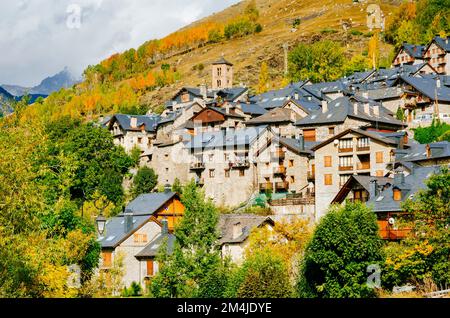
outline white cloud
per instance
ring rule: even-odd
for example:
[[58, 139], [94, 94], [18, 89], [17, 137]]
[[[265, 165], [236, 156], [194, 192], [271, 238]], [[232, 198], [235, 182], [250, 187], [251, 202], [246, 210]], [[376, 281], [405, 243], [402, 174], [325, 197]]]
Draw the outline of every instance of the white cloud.
[[[114, 53], [138, 46], [150, 39], [162, 37], [193, 21], [225, 8], [239, 0], [106, 0], [5, 0], [0, 2], [0, 84], [35, 85], [47, 76], [57, 73], [66, 66], [80, 74], [87, 65], [96, 63]], [[69, 5], [78, 5], [81, 9], [80, 27], [76, 28], [78, 20], [73, 15], [76, 11], [67, 12]]]

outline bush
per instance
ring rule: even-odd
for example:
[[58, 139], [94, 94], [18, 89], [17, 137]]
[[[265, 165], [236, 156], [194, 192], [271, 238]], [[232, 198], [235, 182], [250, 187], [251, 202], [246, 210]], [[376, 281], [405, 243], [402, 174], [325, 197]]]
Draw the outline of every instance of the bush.
[[336, 298], [349, 298], [374, 297], [376, 292], [367, 285], [368, 273], [368, 265], [384, 263], [382, 248], [383, 243], [379, 235], [379, 230], [375, 214], [363, 204], [352, 204], [348, 203], [344, 206], [333, 206], [328, 213], [319, 223], [310, 242], [307, 247], [303, 261], [301, 265], [298, 289], [300, 296], [305, 297]]
[[301, 19], [299, 18], [295, 18], [292, 24], [293, 29], [294, 28], [297, 28], [301, 23]]
[[338, 31], [334, 29], [328, 28], [327, 28], [320, 30], [320, 33], [325, 35], [328, 34], [333, 34], [338, 33]]
[[414, 129], [414, 139], [418, 141], [419, 143], [424, 144], [430, 143], [438, 141], [440, 137], [447, 133], [450, 129], [450, 125], [444, 122], [440, 122], [439, 120], [433, 120], [431, 126], [427, 127], [421, 127]]
[[249, 20], [245, 18], [241, 18], [241, 19], [235, 22], [233, 22], [227, 25], [226, 26], [224, 30], [224, 35], [227, 40], [229, 40], [233, 38], [237, 38], [246, 36], [254, 33], [255, 31], [255, 25]]
[[138, 297], [142, 295], [142, 292], [143, 290], [141, 285], [133, 281], [130, 287], [128, 288], [124, 287], [124, 288], [121, 294], [122, 297]]
[[356, 29], [351, 29], [350, 32], [350, 34], [355, 36], [359, 36], [363, 35], [363, 32], [360, 31]]
[[132, 193], [134, 198], [138, 197], [139, 195], [152, 192], [156, 186], [158, 181], [158, 177], [152, 168], [144, 167], [139, 169], [136, 175], [133, 180], [133, 184]]
[[215, 30], [211, 30], [208, 34], [208, 42], [211, 43], [217, 43], [223, 40], [223, 36], [220, 30], [214, 29]]

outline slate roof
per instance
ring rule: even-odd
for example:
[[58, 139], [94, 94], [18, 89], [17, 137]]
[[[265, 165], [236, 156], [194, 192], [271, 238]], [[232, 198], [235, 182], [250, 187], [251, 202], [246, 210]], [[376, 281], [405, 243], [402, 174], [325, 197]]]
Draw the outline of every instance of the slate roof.
[[446, 158], [450, 158], [450, 142], [446, 141], [438, 142], [429, 144], [431, 151], [431, 157], [429, 158], [427, 157], [426, 144], [419, 144], [417, 143], [412, 145], [410, 149], [399, 152], [396, 155], [396, 159], [400, 161], [411, 162], [423, 161], [430, 160]]
[[108, 220], [107, 221], [104, 234], [98, 238], [98, 242], [101, 244], [102, 248], [114, 248], [127, 238], [138, 229], [150, 220], [151, 215], [141, 215], [133, 217], [133, 224], [131, 230], [127, 232], [125, 229], [124, 221], [125, 219], [123, 215], [119, 215]]
[[421, 45], [417, 45], [405, 43], [402, 46], [402, 47], [408, 54], [416, 59], [422, 59], [425, 52], [426, 46]]
[[[221, 215], [218, 223], [219, 237], [219, 241], [220, 245], [226, 244], [241, 243], [245, 241], [249, 236], [252, 230], [261, 226], [267, 223], [273, 225], [274, 225], [274, 221], [269, 217], [253, 215], [233, 214], [228, 214], [226, 215]], [[233, 237], [233, 229], [235, 224], [239, 223], [242, 228], [242, 234], [238, 237]]]
[[[376, 102], [368, 100], [358, 96], [352, 97], [345, 97], [340, 97], [328, 103], [328, 111], [324, 113], [320, 110], [312, 113], [306, 117], [297, 121], [296, 126], [311, 126], [345, 122], [344, 121], [349, 117], [355, 118], [373, 124], [380, 123], [387, 124], [391, 126], [403, 127], [404, 125], [402, 122], [392, 117], [391, 112]], [[364, 100], [369, 104], [369, 114], [365, 113]], [[374, 106], [379, 106], [379, 116], [375, 116], [374, 110]], [[354, 112], [354, 102], [357, 102], [357, 113]]]
[[450, 52], [450, 36], [446, 37], [448, 38], [444, 38], [437, 36], [432, 40], [429, 45], [434, 42], [446, 52]]
[[131, 118], [137, 118], [137, 127], [144, 125], [147, 132], [155, 132], [158, 124], [162, 117], [158, 115], [133, 115], [115, 114], [109, 122], [110, 124], [114, 122], [114, 119], [116, 119], [122, 128], [127, 131], [136, 130], [136, 128], [131, 128]]
[[172, 123], [173, 122], [181, 116], [183, 114], [179, 111], [174, 111], [176, 112], [172, 112], [168, 113], [166, 117], [161, 117], [161, 119], [158, 123], [158, 126], [168, 123]]
[[233, 64], [232, 63], [228, 61], [222, 56], [221, 58], [211, 64], [215, 65], [226, 64], [226, 65], [233, 66]]
[[304, 142], [304, 146], [302, 148], [302, 145], [299, 139], [280, 137], [276, 137], [279, 142], [292, 150], [297, 153], [303, 153], [312, 156], [314, 155], [314, 152], [310, 149], [315, 146], [321, 142]]
[[[401, 212], [402, 210], [401, 206], [404, 201], [411, 198], [421, 190], [426, 188], [426, 181], [434, 174], [440, 172], [440, 166], [426, 166], [428, 167], [415, 166], [411, 174], [405, 177], [403, 184], [397, 184], [395, 181], [391, 186], [380, 192], [380, 194], [374, 198], [370, 198], [366, 205], [372, 208], [374, 212], [378, 213], [383, 212]], [[402, 201], [395, 201], [393, 198], [393, 192], [394, 188], [398, 188], [402, 190]]]
[[[313, 108], [320, 104], [320, 100], [315, 96], [303, 88], [298, 87], [296, 84], [292, 84], [284, 88], [276, 90], [272, 90], [265, 93], [253, 96], [249, 99], [253, 102], [251, 103], [256, 103], [262, 107], [267, 109], [271, 109], [284, 106], [289, 100], [297, 101], [299, 103], [304, 102], [307, 108], [309, 104]], [[298, 95], [298, 100], [294, 98]]]
[[261, 134], [267, 130], [267, 126], [265, 125], [249, 128], [234, 130], [224, 131], [206, 132], [199, 135], [193, 136], [191, 138], [184, 146], [188, 149], [212, 149], [221, 147], [244, 146], [253, 144]]
[[375, 101], [380, 101], [397, 98], [401, 97], [404, 92], [403, 88], [397, 87], [384, 87], [386, 88], [382, 88], [371, 90], [369, 90], [365, 91], [368, 93], [368, 98]]
[[173, 252], [176, 239], [175, 235], [171, 234], [169, 234], [165, 235], [161, 233], [153, 240], [143, 249], [138, 253], [134, 256], [138, 259], [145, 258], [153, 258], [157, 256], [159, 252], [161, 246], [164, 242], [165, 239], [167, 239], [167, 252], [169, 255]]
[[342, 203], [347, 196], [354, 187], [355, 182], [360, 185], [368, 192], [370, 197], [371, 189], [370, 185], [372, 180], [376, 180], [378, 185], [379, 189], [390, 184], [394, 182], [394, 178], [382, 177], [369, 176], [357, 175], [352, 175], [345, 184], [341, 188], [334, 198], [332, 203]]
[[226, 117], [244, 118], [244, 116], [237, 114], [227, 113], [225, 108], [219, 107], [208, 107], [208, 108], [216, 111], [220, 113]]
[[128, 204], [125, 211], [133, 213], [134, 216], [150, 216], [154, 214], [159, 209], [168, 201], [178, 195], [173, 192], [162, 192], [160, 193], [155, 193], [143, 194], [139, 196], [134, 200]]
[[268, 112], [267, 111], [267, 110], [257, 104], [252, 103], [250, 104], [245, 104], [241, 103], [240, 105], [242, 110], [245, 114], [256, 115], [262, 115]]
[[283, 108], [276, 108], [260, 116], [252, 119], [245, 122], [246, 125], [259, 125], [263, 124], [280, 123], [286, 123], [293, 122], [292, 118], [291, 114], [292, 116], [293, 111], [289, 109]]
[[[450, 87], [445, 85], [446, 77], [434, 75], [430, 76], [423, 76], [419, 77], [405, 76], [401, 76], [400, 79], [413, 87], [418, 91], [432, 100], [439, 99], [437, 101], [450, 102]], [[438, 77], [441, 82], [440, 88], [437, 87], [437, 81]], [[437, 96], [435, 95], [437, 90]]]

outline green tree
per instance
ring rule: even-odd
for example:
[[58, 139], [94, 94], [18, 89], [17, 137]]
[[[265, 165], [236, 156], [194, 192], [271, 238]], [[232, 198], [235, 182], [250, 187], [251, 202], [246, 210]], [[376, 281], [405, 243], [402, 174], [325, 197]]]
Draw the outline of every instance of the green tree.
[[430, 143], [440, 140], [438, 139], [450, 130], [450, 125], [444, 122], [439, 121], [434, 119], [431, 125], [427, 127], [419, 127], [414, 130], [414, 137], [419, 143], [424, 144]]
[[281, 257], [272, 253], [270, 249], [263, 249], [246, 259], [242, 266], [234, 273], [234, 277], [230, 279], [230, 285], [227, 290], [227, 297], [250, 298], [287, 298], [292, 296], [292, 287], [289, 278], [288, 268]]
[[396, 113], [396, 118], [401, 121], [404, 121], [405, 119], [405, 112], [403, 108], [399, 106]]
[[367, 284], [368, 275], [367, 271], [369, 265], [376, 264], [380, 266], [384, 263], [381, 240], [375, 214], [363, 204], [358, 204], [347, 203], [344, 207], [332, 206], [326, 216], [322, 218], [315, 231], [312, 239], [308, 245], [302, 262], [298, 287], [299, 295], [305, 297], [338, 298], [372, 297], [376, 294]]
[[342, 77], [345, 73], [345, 60], [343, 48], [338, 44], [332, 41], [325, 41], [317, 42], [311, 45], [304, 44], [300, 44], [289, 53], [289, 76], [292, 81], [306, 80], [309, 79], [314, 82], [328, 81], [332, 81]]
[[[162, 246], [158, 260], [160, 264], [160, 272], [153, 280], [150, 287], [151, 295], [158, 298], [167, 297], [205, 297], [212, 294], [218, 296], [223, 288], [221, 280], [217, 278], [224, 271], [220, 269], [223, 265], [216, 243], [218, 238], [217, 230], [218, 212], [210, 200], [206, 201], [204, 195], [196, 186], [195, 182], [193, 181], [184, 187], [181, 199], [185, 207], [185, 213], [182, 220], [175, 230], [176, 239], [172, 254], [167, 253], [167, 243]], [[218, 286], [212, 286], [212, 282], [216, 282]]]
[[141, 167], [138, 171], [133, 180], [133, 184], [132, 193], [134, 198], [138, 197], [139, 195], [149, 193], [153, 191], [156, 186], [158, 181], [158, 177], [152, 168], [145, 167]]

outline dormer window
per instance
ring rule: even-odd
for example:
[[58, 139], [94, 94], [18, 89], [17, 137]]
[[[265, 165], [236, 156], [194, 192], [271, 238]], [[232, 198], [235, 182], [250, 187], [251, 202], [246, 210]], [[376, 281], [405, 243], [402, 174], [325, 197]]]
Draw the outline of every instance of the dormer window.
[[396, 189], [393, 190], [393, 197], [394, 201], [401, 201], [402, 199], [402, 194], [401, 190], [396, 188]]

